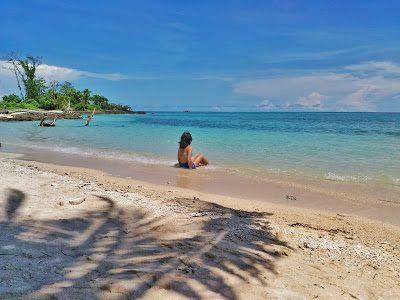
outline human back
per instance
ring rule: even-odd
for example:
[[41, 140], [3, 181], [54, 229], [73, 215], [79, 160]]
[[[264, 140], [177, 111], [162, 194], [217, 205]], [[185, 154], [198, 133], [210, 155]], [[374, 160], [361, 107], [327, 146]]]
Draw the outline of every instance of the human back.
[[181, 141], [179, 142], [178, 157], [178, 161], [179, 165], [181, 168], [190, 169], [194, 169], [200, 165], [201, 164], [207, 165], [208, 161], [203, 154], [193, 154], [193, 147], [189, 144], [191, 144], [192, 140], [191, 134], [188, 132], [184, 132], [181, 137]]
[[192, 156], [193, 148], [190, 144], [183, 149], [181, 148], [178, 149], [178, 162], [181, 163], [187, 163]]

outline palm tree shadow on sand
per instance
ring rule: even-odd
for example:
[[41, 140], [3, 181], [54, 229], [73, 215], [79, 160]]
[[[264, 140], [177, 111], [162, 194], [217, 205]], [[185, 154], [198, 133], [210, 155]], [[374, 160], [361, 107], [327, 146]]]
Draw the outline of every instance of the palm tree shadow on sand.
[[0, 258], [4, 258], [0, 264], [0, 298], [15, 299], [23, 298], [74, 299], [134, 299], [146, 296], [178, 295], [193, 299], [212, 298], [238, 299], [238, 295], [232, 287], [236, 284], [254, 282], [267, 287], [266, 273], [275, 274], [275, 261], [280, 258], [278, 249], [290, 249], [287, 245], [272, 235], [268, 227], [269, 213], [250, 212], [232, 209], [215, 204], [187, 198], [176, 198], [170, 207], [179, 207], [186, 211], [184, 218], [187, 226], [179, 228], [166, 216], [155, 216], [136, 207], [122, 209], [109, 197], [97, 196], [98, 205], [75, 214], [67, 213], [64, 219], [35, 220], [26, 216], [17, 222], [18, 211], [27, 195], [17, 190], [9, 190], [6, 199], [6, 220], [0, 223]]

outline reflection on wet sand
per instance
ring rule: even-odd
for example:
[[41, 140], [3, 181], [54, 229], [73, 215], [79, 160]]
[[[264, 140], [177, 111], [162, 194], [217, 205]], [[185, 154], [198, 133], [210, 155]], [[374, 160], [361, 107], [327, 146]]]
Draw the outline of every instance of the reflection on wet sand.
[[205, 186], [207, 181], [210, 180], [209, 176], [203, 174], [198, 170], [194, 171], [182, 169], [178, 169], [180, 170], [176, 173], [176, 186], [179, 187], [189, 189], [198, 190], [202, 190]]

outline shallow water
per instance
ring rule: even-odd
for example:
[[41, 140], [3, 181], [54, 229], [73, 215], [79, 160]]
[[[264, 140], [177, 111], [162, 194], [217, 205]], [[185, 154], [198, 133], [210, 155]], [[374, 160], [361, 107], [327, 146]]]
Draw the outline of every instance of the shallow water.
[[184, 131], [190, 131], [193, 137], [194, 152], [205, 154], [212, 164], [211, 168], [215, 168], [247, 174], [256, 174], [259, 178], [266, 174], [286, 174], [292, 176], [348, 182], [369, 182], [373, 184], [400, 187], [400, 113], [199, 113], [155, 112], [155, 114], [139, 115], [95, 115], [89, 126], [85, 127], [85, 120], [57, 120], [56, 127], [50, 128], [37, 127], [38, 122], [0, 122], [0, 142], [18, 146], [26, 146], [36, 149], [44, 149], [58, 152], [116, 159], [132, 162], [151, 164], [174, 165], [180, 136]]

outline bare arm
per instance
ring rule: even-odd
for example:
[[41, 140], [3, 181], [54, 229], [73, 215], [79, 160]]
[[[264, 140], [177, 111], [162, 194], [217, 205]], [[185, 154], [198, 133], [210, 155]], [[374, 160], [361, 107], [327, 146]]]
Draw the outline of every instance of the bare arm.
[[187, 148], [187, 152], [188, 162], [189, 169], [192, 169], [192, 152], [193, 150], [192, 146], [188, 146]]

